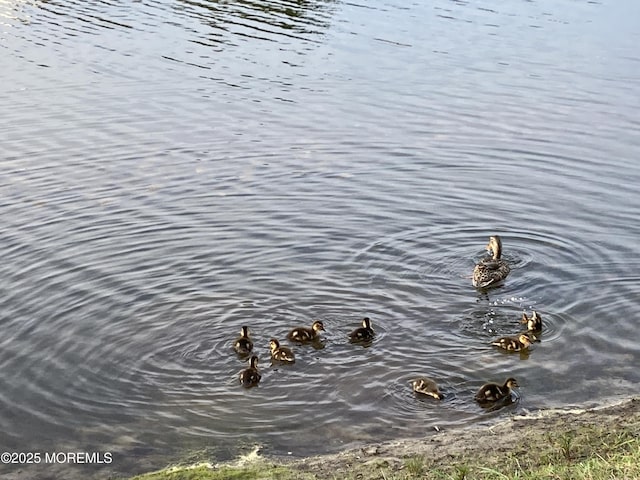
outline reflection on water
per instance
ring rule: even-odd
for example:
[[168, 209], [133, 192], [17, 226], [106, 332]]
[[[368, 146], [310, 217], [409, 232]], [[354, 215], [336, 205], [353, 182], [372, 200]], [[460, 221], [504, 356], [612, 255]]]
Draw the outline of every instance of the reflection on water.
[[197, 19], [205, 26], [211, 29], [204, 39], [193, 40], [208, 46], [227, 43], [233, 44], [239, 40], [264, 40], [278, 42], [286, 41], [283, 37], [298, 40], [312, 40], [314, 36], [322, 34], [329, 25], [331, 6], [336, 4], [336, 0], [294, 1], [238, 1], [234, 2], [209, 0], [200, 1], [178, 0], [173, 7], [179, 16], [185, 15]]
[[[16, 1], [5, 2], [0, 13], [4, 18], [33, 26], [49, 20], [58, 28], [71, 36], [81, 33], [96, 33], [100, 28], [146, 30], [164, 23], [186, 30], [200, 38], [192, 41], [206, 45], [223, 44], [232, 44], [241, 39], [248, 41], [259, 40], [286, 42], [286, 37], [297, 40], [311, 40], [314, 36], [322, 34], [330, 24], [331, 12], [335, 7], [337, 0], [292, 1], [242, 1], [210, 0], [196, 1], [182, 0], [159, 2], [141, 2], [135, 7], [111, 1], [91, 2], [41, 0], [37, 2]], [[193, 19], [198, 20], [207, 30], [199, 30], [189, 23]]]
[[[638, 132], [638, 31], [628, 19], [638, 7], [629, 0], [617, 4], [528, 2], [491, 6], [449, 1], [409, 5], [398, 1], [361, 4], [325, 1], [158, 2], [4, 2], [0, 5], [2, 61], [0, 180], [3, 260], [0, 264], [0, 430], [0, 451], [113, 451], [112, 471], [127, 474], [161, 467], [185, 451], [206, 449], [213, 460], [227, 460], [255, 442], [272, 454], [306, 455], [402, 436], [422, 436], [440, 429], [489, 421], [517, 411], [596, 402], [637, 392], [636, 299], [640, 293]], [[500, 234], [511, 273], [502, 287], [480, 293], [471, 286], [471, 272], [490, 234]], [[504, 354], [489, 344], [495, 337], [518, 334], [523, 310], [541, 312], [545, 329], [528, 353]], [[256, 389], [241, 389], [237, 373], [247, 365], [230, 348], [243, 324], [250, 327], [263, 378]], [[496, 411], [483, 411], [472, 399], [480, 384], [517, 377], [516, 401]], [[103, 467], [58, 465], [54, 470], [6, 465], [0, 471], [24, 478], [105, 478]], [[288, 345], [287, 331], [320, 319], [326, 328], [318, 345]], [[436, 379], [446, 398], [441, 402], [422, 401], [407, 383], [420, 375]], [[269, 338], [279, 338], [296, 353], [294, 366], [269, 365]], [[348, 335], [368, 315], [377, 334], [369, 345], [351, 344]]]

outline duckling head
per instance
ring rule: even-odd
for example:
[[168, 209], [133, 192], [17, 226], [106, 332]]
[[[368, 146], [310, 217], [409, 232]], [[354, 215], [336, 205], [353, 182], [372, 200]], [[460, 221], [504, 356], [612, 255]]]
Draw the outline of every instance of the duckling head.
[[535, 311], [533, 311], [531, 317], [528, 317], [524, 311], [522, 317], [521, 323], [526, 324], [529, 331], [533, 331], [542, 330], [542, 320], [539, 314]]
[[253, 355], [250, 359], [250, 367], [256, 369], [257, 369], [258, 363], [258, 357], [255, 355]]
[[539, 326], [543, 325], [542, 324], [542, 320], [541, 317], [538, 313], [537, 311], [533, 311], [532, 314], [531, 319], [534, 325]]
[[312, 325], [312, 330], [316, 332], [323, 331], [325, 331], [324, 326], [322, 321], [314, 321], [314, 323]]
[[279, 348], [280, 346], [278, 339], [272, 338], [269, 343], [271, 352], [273, 352]]
[[528, 347], [535, 341], [535, 337], [530, 336], [529, 334], [523, 333], [518, 338], [521, 343], [527, 347]]
[[509, 388], [519, 387], [519, 386], [515, 378], [511, 377], [510, 377], [505, 381], [505, 385]]
[[362, 321], [362, 326], [367, 329], [371, 329], [371, 321], [369, 317], [364, 317]]

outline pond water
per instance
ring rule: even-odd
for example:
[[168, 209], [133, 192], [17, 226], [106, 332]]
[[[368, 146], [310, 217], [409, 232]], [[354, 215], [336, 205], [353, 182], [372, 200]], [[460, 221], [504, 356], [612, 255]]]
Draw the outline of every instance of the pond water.
[[[12, 452], [113, 452], [109, 464], [1, 465], [0, 472], [18, 478], [96, 478], [159, 468], [189, 450], [206, 450], [212, 460], [226, 460], [258, 443], [267, 454], [303, 456], [399, 437], [421, 437], [442, 429], [484, 422], [516, 412], [571, 405], [589, 405], [637, 394], [639, 381], [640, 223], [640, 4], [634, 0], [493, 2], [375, 0], [368, 2], [163, 0], [156, 2], [6, 0], [0, 3], [0, 208], [2, 259], [0, 266], [0, 450]], [[491, 234], [500, 234], [512, 271], [503, 286], [481, 293], [471, 286], [470, 274]], [[267, 342], [315, 319], [324, 321], [323, 348], [293, 347], [298, 361], [292, 366], [270, 366]], [[528, 354], [503, 354], [488, 345], [496, 336], [519, 333], [521, 312], [539, 311], [545, 323], [541, 339]], [[237, 374], [245, 365], [230, 348], [242, 325], [250, 326], [263, 377], [258, 388], [242, 389]], [[494, 412], [483, 411], [471, 398], [481, 383], [518, 378], [517, 403]], [[442, 403], [414, 397], [407, 382], [416, 375], [432, 375], [446, 394]], [[377, 334], [369, 348], [348, 343], [347, 334], [369, 315]]]

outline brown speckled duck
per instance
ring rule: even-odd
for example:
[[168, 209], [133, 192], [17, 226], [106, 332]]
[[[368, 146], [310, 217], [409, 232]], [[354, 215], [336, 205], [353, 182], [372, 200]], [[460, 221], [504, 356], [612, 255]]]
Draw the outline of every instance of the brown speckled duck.
[[487, 288], [504, 280], [508, 275], [510, 271], [510, 267], [506, 261], [501, 258], [502, 252], [502, 244], [499, 235], [495, 235], [490, 237], [488, 245], [486, 247], [487, 251], [492, 252], [492, 257], [481, 260], [475, 267], [473, 273], [473, 278], [472, 282], [474, 287], [479, 288]]
[[362, 326], [357, 328], [349, 334], [349, 337], [352, 342], [365, 342], [373, 340], [375, 333], [371, 326], [371, 321], [369, 317], [365, 317], [362, 321]]
[[528, 332], [540, 332], [542, 329], [542, 320], [540, 315], [535, 311], [533, 311], [531, 317], [528, 317], [524, 311], [522, 317], [521, 323], [526, 324]]
[[288, 335], [289, 340], [297, 342], [312, 342], [319, 338], [319, 332], [325, 330], [322, 321], [314, 321], [311, 328], [303, 327], [297, 327], [291, 330]]
[[491, 342], [491, 345], [496, 346], [502, 349], [512, 352], [517, 352], [523, 350], [527, 348], [532, 344], [535, 339], [531, 338], [532, 337], [524, 332], [517, 337], [501, 337]]
[[500, 401], [511, 395], [511, 389], [518, 386], [517, 381], [511, 377], [506, 379], [503, 385], [492, 383], [486, 383], [479, 389], [474, 398], [478, 403], [487, 403]]
[[421, 394], [430, 396], [440, 400], [444, 398], [444, 395], [440, 391], [435, 381], [427, 377], [421, 377], [411, 381], [410, 383], [412, 386], [414, 392]]
[[271, 358], [273, 360], [285, 363], [295, 363], [295, 358], [292, 350], [286, 347], [281, 347], [278, 340], [273, 337], [270, 341]]
[[253, 355], [250, 360], [250, 366], [240, 372], [239, 376], [240, 382], [243, 386], [249, 388], [258, 385], [261, 378], [261, 376], [257, 369], [258, 361], [258, 356]]
[[243, 355], [248, 355], [252, 351], [253, 347], [253, 343], [249, 336], [249, 330], [247, 326], [242, 326], [240, 335], [234, 343], [234, 349], [238, 354]]

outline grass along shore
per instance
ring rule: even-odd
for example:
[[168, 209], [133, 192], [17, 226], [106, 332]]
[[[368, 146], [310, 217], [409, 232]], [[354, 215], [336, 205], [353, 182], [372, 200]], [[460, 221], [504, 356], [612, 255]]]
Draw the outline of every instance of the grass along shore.
[[130, 480], [244, 480], [257, 479], [298, 480], [337, 480], [484, 479], [493, 480], [530, 479], [615, 480], [640, 478], [640, 398], [634, 398], [617, 404], [599, 408], [583, 410], [579, 409], [542, 412], [536, 415], [516, 415], [490, 427], [478, 426], [451, 430], [420, 439], [401, 440], [373, 445], [332, 455], [315, 456], [300, 460], [282, 461], [261, 457], [255, 452], [233, 464], [213, 465], [207, 463], [195, 465], [171, 467], [161, 471], [137, 476]]

